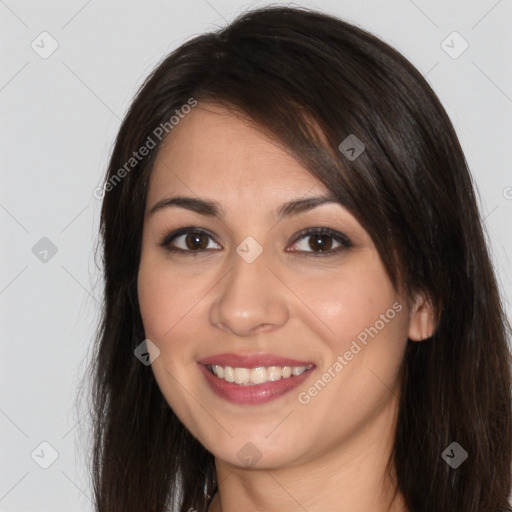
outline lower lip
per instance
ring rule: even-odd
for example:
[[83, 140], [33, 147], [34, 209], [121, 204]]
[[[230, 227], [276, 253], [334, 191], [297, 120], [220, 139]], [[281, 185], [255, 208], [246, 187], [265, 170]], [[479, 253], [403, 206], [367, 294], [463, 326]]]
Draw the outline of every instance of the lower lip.
[[216, 376], [203, 364], [198, 364], [211, 388], [217, 395], [230, 402], [238, 404], [246, 404], [253, 405], [265, 403], [274, 400], [287, 393], [301, 384], [304, 380], [308, 378], [314, 367], [297, 376], [286, 378], [282, 378], [279, 380], [260, 384], [246, 385], [242, 385], [228, 382]]

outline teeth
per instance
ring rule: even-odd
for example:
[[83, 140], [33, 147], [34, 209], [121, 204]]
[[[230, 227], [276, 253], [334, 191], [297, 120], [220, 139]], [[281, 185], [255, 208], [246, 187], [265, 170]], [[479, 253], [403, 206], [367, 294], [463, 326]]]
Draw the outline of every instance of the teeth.
[[[225, 367], [223, 372], [224, 374], [223, 378], [228, 382], [234, 382], [235, 378], [234, 375], [233, 368], [229, 367]], [[220, 367], [221, 369], [222, 371], [222, 367]]]
[[[257, 368], [253, 369], [250, 372], [249, 379], [252, 384], [258, 384], [262, 383], [267, 382], [268, 379], [267, 372], [266, 368], [262, 367]], [[238, 380], [237, 383], [239, 383]]]
[[234, 373], [235, 383], [240, 384], [249, 384], [250, 372], [248, 369], [244, 368], [238, 368], [238, 367], [234, 369]]
[[281, 379], [282, 375], [282, 371], [281, 367], [272, 366], [267, 369], [267, 377], [268, 381], [275, 381]]
[[242, 385], [255, 385], [267, 382], [271, 382], [300, 375], [312, 367], [312, 365], [304, 366], [296, 366], [292, 367], [288, 366], [281, 367], [277, 366], [252, 368], [252, 369], [237, 367], [235, 368], [227, 366], [212, 365], [208, 367], [214, 375], [227, 381]]

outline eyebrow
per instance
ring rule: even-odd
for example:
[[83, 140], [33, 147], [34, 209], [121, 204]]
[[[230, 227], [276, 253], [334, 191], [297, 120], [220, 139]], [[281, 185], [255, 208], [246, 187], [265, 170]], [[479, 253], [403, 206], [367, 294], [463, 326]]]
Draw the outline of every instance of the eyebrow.
[[[157, 202], [150, 210], [149, 215], [152, 215], [158, 211], [168, 207], [181, 207], [208, 217], [224, 218], [225, 214], [221, 205], [216, 201], [184, 196], [174, 196], [176, 197], [165, 198]], [[277, 210], [277, 215], [279, 219], [305, 212], [324, 204], [331, 203], [341, 204], [335, 197], [328, 195], [314, 196], [283, 203]]]

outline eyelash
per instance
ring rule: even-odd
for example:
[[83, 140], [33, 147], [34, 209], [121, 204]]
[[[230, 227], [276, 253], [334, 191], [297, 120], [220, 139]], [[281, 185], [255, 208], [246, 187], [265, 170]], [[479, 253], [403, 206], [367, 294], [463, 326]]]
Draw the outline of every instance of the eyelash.
[[[352, 243], [346, 235], [326, 227], [318, 227], [316, 228], [308, 228], [298, 233], [292, 245], [294, 245], [302, 239], [316, 235], [327, 236], [333, 239], [340, 244], [340, 246], [326, 251], [290, 251], [296, 252], [307, 257], [325, 257], [332, 256], [351, 247]], [[218, 245], [213, 234], [209, 231], [203, 228], [199, 228], [191, 225], [188, 225], [173, 231], [165, 236], [159, 245], [171, 253], [176, 253], [193, 256], [197, 256], [212, 249], [186, 250], [172, 246], [171, 243], [177, 238], [183, 235], [194, 234], [199, 234], [208, 236]]]

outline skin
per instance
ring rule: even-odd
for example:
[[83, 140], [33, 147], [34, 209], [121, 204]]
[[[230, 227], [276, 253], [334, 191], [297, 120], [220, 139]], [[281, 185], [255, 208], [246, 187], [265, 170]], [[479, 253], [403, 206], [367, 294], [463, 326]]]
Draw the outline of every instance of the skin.
[[[407, 511], [399, 493], [393, 500], [394, 470], [386, 471], [395, 431], [399, 388], [398, 370], [408, 338], [420, 341], [434, 329], [432, 311], [422, 295], [408, 303], [393, 287], [370, 236], [347, 210], [337, 203], [328, 203], [278, 221], [275, 211], [286, 201], [329, 193], [325, 186], [301, 166], [290, 154], [250, 124], [219, 106], [199, 104], [171, 133], [158, 156], [149, 184], [138, 285], [140, 308], [146, 335], [161, 351], [152, 364], [153, 372], [167, 402], [189, 431], [215, 456], [219, 490], [210, 507], [210, 512], [250, 510], [285, 512], [300, 510], [311, 512], [340, 511]], [[315, 368], [304, 384], [276, 400], [260, 405], [238, 405], [225, 401], [211, 390], [196, 361], [218, 353], [253, 353], [266, 352], [315, 363]], [[305, 404], [298, 401], [298, 393], [306, 391], [348, 350], [356, 337], [395, 304], [402, 309], [378, 331], [326, 386]], [[188, 224], [211, 231], [216, 239], [203, 236], [203, 252], [170, 253], [160, 244], [167, 234]], [[314, 236], [297, 238], [300, 230], [325, 226], [348, 236], [353, 245], [337, 253], [315, 257]], [[159, 200], [178, 195], [213, 200], [221, 204], [225, 217], [215, 218], [175, 206], [149, 212]], [[247, 263], [235, 250], [248, 235], [254, 238], [264, 251], [253, 263]], [[250, 441], [262, 457], [251, 467], [245, 466], [236, 454]], [[187, 248], [184, 235], [173, 242], [176, 247]], [[340, 242], [328, 237], [334, 251]]]

